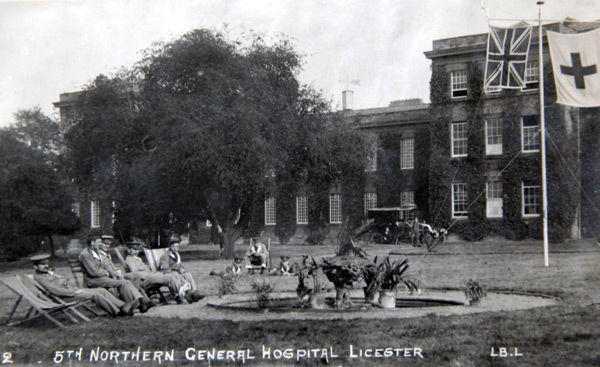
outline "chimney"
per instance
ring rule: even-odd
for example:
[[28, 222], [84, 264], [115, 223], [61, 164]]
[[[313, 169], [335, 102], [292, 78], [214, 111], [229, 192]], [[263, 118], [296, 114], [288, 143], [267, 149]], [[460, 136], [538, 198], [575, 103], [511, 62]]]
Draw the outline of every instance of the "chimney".
[[353, 91], [349, 90], [346, 90], [342, 92], [342, 102], [343, 110], [352, 110], [353, 108]]

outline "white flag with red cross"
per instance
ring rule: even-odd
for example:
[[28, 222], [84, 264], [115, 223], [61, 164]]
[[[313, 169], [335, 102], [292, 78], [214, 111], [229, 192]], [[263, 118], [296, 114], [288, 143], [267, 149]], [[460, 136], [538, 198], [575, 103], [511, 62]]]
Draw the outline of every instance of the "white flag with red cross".
[[574, 34], [563, 34], [547, 30], [557, 95], [557, 103], [575, 107], [600, 107], [600, 28], [589, 32]]

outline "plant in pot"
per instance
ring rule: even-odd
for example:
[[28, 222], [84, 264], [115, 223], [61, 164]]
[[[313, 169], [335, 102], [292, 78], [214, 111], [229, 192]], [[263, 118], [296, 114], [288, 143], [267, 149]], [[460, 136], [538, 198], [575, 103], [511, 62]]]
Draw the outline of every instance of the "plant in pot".
[[259, 310], [263, 310], [267, 303], [271, 301], [271, 294], [274, 289], [273, 285], [267, 282], [267, 281], [263, 279], [261, 280], [255, 280], [252, 284], [252, 291], [254, 292], [257, 303], [257, 307]]
[[398, 260], [392, 262], [387, 255], [383, 262], [378, 266], [382, 273], [380, 287], [380, 306], [384, 308], [396, 308], [396, 292], [398, 284], [402, 284], [411, 292], [419, 290], [414, 279], [406, 274], [409, 267], [408, 263], [408, 259]]
[[364, 264], [361, 268], [362, 277], [366, 285], [367, 286], [363, 288], [365, 296], [365, 301], [369, 303], [376, 304], [379, 302], [379, 289], [380, 289], [383, 272], [377, 264], [377, 257], [375, 257], [373, 263]]
[[312, 289], [308, 285], [308, 269], [300, 269], [297, 273], [298, 281], [298, 285], [296, 289], [297, 296], [299, 301], [304, 302], [308, 302], [310, 298], [310, 294], [312, 293]]
[[317, 309], [321, 309], [325, 307], [325, 295], [326, 294], [322, 293], [323, 288], [321, 280], [323, 276], [323, 272], [322, 267], [318, 266], [311, 269], [310, 274], [313, 280], [313, 287], [312, 292], [310, 296], [310, 301], [311, 307]]
[[479, 303], [479, 301], [487, 295], [487, 288], [485, 285], [473, 280], [474, 279], [469, 279], [464, 289], [465, 296], [471, 306]]

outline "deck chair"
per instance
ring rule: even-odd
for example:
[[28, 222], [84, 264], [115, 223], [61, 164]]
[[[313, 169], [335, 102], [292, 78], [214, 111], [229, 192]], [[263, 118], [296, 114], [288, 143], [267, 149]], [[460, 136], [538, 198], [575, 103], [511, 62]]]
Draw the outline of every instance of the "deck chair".
[[[143, 289], [148, 297], [157, 296], [163, 304], [167, 305], [168, 301], [166, 297], [162, 291], [163, 286], [159, 285], [155, 285], [151, 287], [145, 288]], [[127, 264], [119, 248], [114, 248], [114, 251], [117, 257], [123, 266], [126, 272], [131, 272], [131, 270]], [[153, 269], [149, 266], [151, 270]]]
[[168, 250], [165, 248], [148, 249], [144, 248], [144, 253], [146, 257], [148, 264], [150, 268], [153, 272], [158, 271], [158, 268], [160, 260], [161, 256]]
[[[266, 263], [266, 269], [267, 273], [269, 273], [272, 267], [271, 262], [271, 244], [270, 237], [266, 244], [268, 255]], [[261, 264], [259, 258], [258, 260], [253, 262], [251, 259], [250, 264], [252, 267], [252, 271], [257, 270], [261, 270]], [[252, 237], [250, 240], [250, 244], [252, 245], [254, 240]]]
[[[45, 298], [50, 301], [62, 304], [66, 304], [70, 302], [64, 300], [60, 297], [53, 294], [45, 288], [39, 283], [34, 279], [33, 275], [29, 274], [31, 275], [27, 275], [25, 279], [41, 292], [40, 298]], [[81, 307], [91, 313], [95, 316], [100, 316], [100, 313], [90, 306], [91, 300], [83, 302], [79, 302], [75, 305], [70, 307], [71, 311], [76, 314], [80, 317], [87, 321], [90, 321], [87, 317], [77, 310], [78, 307]]]
[[68, 261], [73, 277], [78, 288], [87, 288], [87, 284], [85, 278], [85, 273], [84, 273], [78, 258], [74, 258], [68, 257]]
[[[89, 319], [77, 312], [73, 312], [73, 306], [78, 305], [78, 302], [60, 303], [55, 302], [40, 294], [40, 292], [33, 291], [25, 285], [19, 275], [12, 277], [2, 279], [2, 281], [7, 287], [19, 296], [9, 315], [6, 325], [10, 326], [24, 323], [43, 316], [56, 325], [65, 330], [66, 326], [53, 316], [59, 314], [64, 314], [74, 323], [78, 323], [82, 320], [89, 321]], [[31, 306], [23, 320], [11, 322], [16, 312], [19, 305], [24, 300]]]

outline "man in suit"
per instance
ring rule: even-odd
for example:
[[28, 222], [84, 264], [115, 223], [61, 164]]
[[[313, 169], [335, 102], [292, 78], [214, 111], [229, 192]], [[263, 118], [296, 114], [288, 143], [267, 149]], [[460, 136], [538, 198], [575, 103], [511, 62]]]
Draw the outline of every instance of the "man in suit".
[[84, 272], [87, 285], [90, 288], [117, 288], [120, 298], [127, 303], [138, 300], [140, 304], [138, 309], [142, 312], [145, 312], [153, 306], [152, 302], [146, 297], [142, 295], [136, 287], [129, 280], [123, 279], [121, 274], [113, 269], [102, 262], [102, 258], [100, 254], [101, 238], [99, 235], [90, 235], [88, 247], [83, 250], [79, 256], [79, 261]]
[[250, 245], [246, 252], [245, 257], [246, 263], [246, 267], [249, 273], [254, 273], [253, 268], [253, 263], [260, 263], [261, 269], [261, 273], [262, 275], [267, 267], [268, 252], [266, 246], [260, 241], [256, 240]]
[[141, 286], [145, 289], [159, 285], [168, 287], [171, 294], [178, 304], [183, 302], [182, 299], [189, 290], [186, 291], [185, 287], [179, 285], [180, 282], [175, 274], [165, 274], [157, 272], [152, 272], [148, 266], [138, 257], [139, 253], [142, 248], [142, 245], [138, 243], [128, 243], [127, 254], [125, 261], [126, 266], [130, 272], [138, 277], [141, 281]]
[[180, 287], [184, 287], [186, 290], [185, 299], [190, 303], [196, 302], [204, 298], [204, 296], [200, 294], [196, 286], [195, 280], [191, 274], [187, 272], [181, 260], [181, 257], [179, 253], [179, 246], [182, 240], [177, 236], [173, 236], [169, 238], [168, 244], [169, 249], [160, 257], [158, 269], [164, 273], [162, 274], [172, 274], [178, 279]]
[[97, 306], [113, 317], [120, 316], [129, 316], [133, 315], [135, 309], [139, 307], [139, 300], [125, 303], [107, 290], [103, 288], [85, 289], [79, 289], [71, 284], [68, 279], [54, 272], [49, 266], [49, 255], [38, 255], [31, 257], [35, 271], [34, 278], [46, 291], [53, 295], [59, 297], [68, 302], [75, 301], [86, 301], [91, 300]]

